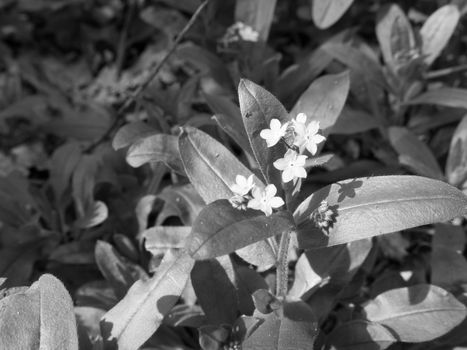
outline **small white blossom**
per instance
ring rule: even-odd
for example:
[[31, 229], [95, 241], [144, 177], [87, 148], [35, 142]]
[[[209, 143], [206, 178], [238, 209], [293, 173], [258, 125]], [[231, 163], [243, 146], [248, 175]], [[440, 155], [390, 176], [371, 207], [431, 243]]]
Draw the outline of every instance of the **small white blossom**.
[[273, 163], [274, 167], [282, 172], [282, 179], [284, 183], [294, 180], [298, 178], [307, 178], [307, 173], [304, 168], [307, 157], [306, 155], [300, 155], [293, 150], [289, 149], [286, 153], [283, 158], [277, 160]]
[[222, 43], [226, 44], [239, 41], [240, 40], [244, 41], [257, 42], [259, 39], [259, 33], [254, 29], [250, 26], [242, 22], [237, 22], [230, 26], [226, 31], [226, 32], [221, 40]]
[[274, 185], [270, 184], [263, 189], [256, 187], [253, 189], [252, 194], [253, 198], [248, 202], [248, 208], [259, 210], [263, 211], [266, 216], [272, 215], [272, 209], [278, 208], [285, 204], [281, 197], [276, 197], [277, 190]]
[[253, 174], [252, 174], [247, 178], [241, 175], [237, 175], [236, 178], [236, 182], [231, 188], [232, 190], [236, 195], [243, 196], [247, 195], [253, 188], [254, 186]]
[[288, 123], [281, 125], [281, 122], [277, 119], [272, 119], [270, 122], [270, 129], [263, 129], [260, 133], [260, 137], [266, 140], [267, 146], [271, 147], [277, 144], [282, 137], [284, 137], [287, 131]]
[[327, 201], [323, 200], [318, 208], [314, 210], [310, 216], [310, 219], [315, 222], [316, 225], [323, 230], [329, 230], [333, 223], [336, 215], [336, 213], [329, 205]]
[[303, 113], [299, 113], [296, 118], [293, 122], [294, 127], [295, 137], [294, 145], [299, 147], [301, 153], [305, 148], [313, 155], [317, 154], [318, 149], [317, 145], [325, 140], [326, 138], [318, 133], [320, 126], [319, 121], [312, 120], [306, 125], [307, 116]]

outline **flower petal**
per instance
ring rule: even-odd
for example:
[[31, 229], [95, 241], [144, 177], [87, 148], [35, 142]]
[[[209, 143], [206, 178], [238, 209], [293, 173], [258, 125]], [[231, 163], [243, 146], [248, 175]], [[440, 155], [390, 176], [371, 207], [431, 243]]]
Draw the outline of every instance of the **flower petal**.
[[326, 137], [323, 136], [319, 134], [314, 135], [311, 139], [314, 143], [318, 144], [326, 140]]
[[258, 199], [254, 198], [248, 201], [247, 207], [252, 209], [259, 210], [260, 210], [261, 206], [261, 202]]
[[271, 184], [270, 184], [266, 186], [265, 191], [265, 197], [269, 199], [274, 197], [277, 192], [275, 185]]
[[274, 135], [272, 131], [269, 129], [262, 129], [260, 133], [260, 137], [266, 140], [267, 140], [273, 136]]
[[286, 183], [290, 181], [294, 178], [294, 172], [292, 168], [286, 168], [282, 173], [282, 179], [284, 183]]
[[273, 197], [269, 202], [270, 206], [273, 208], [278, 208], [284, 205], [285, 204], [283, 199], [280, 197]]
[[307, 119], [307, 115], [304, 113], [300, 113], [298, 114], [297, 114], [296, 118], [296, 122], [303, 124], [305, 124]]
[[307, 129], [307, 134], [312, 135], [318, 133], [320, 125], [319, 121], [313, 120], [308, 124]]
[[281, 128], [281, 124], [279, 120], [275, 118], [273, 119], [271, 119], [270, 124], [270, 129], [274, 131], [282, 129]]
[[282, 171], [286, 169], [288, 167], [289, 163], [285, 158], [281, 158], [277, 160], [273, 163], [273, 166], [277, 169]]
[[315, 155], [316, 154], [318, 149], [317, 150], [317, 145], [315, 143], [311, 142], [310, 142], [306, 144], [306, 149], [313, 155]]
[[302, 167], [295, 167], [294, 170], [294, 177], [301, 178], [305, 178], [307, 177], [307, 173], [305, 169]]

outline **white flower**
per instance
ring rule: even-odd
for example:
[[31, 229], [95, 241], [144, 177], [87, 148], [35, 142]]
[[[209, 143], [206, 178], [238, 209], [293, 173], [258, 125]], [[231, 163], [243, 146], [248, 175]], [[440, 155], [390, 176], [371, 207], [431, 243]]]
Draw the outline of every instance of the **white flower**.
[[246, 41], [257, 42], [259, 38], [259, 33], [250, 26], [247, 25], [241, 22], [236, 22], [241, 24], [238, 27], [238, 34], [242, 40]]
[[268, 148], [269, 147], [271, 147], [277, 144], [281, 138], [285, 136], [287, 129], [288, 123], [281, 125], [280, 121], [277, 119], [271, 119], [270, 124], [270, 129], [263, 129], [260, 133], [260, 137], [266, 140]]
[[248, 208], [259, 210], [263, 211], [266, 216], [272, 215], [272, 209], [281, 207], [285, 203], [281, 197], [276, 197], [277, 190], [274, 185], [270, 184], [264, 188], [264, 190], [257, 187], [254, 188], [252, 194], [253, 198], [248, 202]]
[[253, 178], [253, 174], [252, 174], [247, 178], [241, 175], [237, 175], [236, 178], [236, 182], [231, 188], [232, 190], [236, 195], [243, 196], [247, 195], [253, 188], [254, 186]]
[[312, 120], [306, 126], [306, 122], [307, 116], [303, 113], [299, 113], [296, 118], [293, 122], [294, 126], [295, 138], [294, 145], [299, 147], [301, 153], [305, 148], [313, 155], [317, 154], [318, 149], [317, 145], [325, 140], [326, 138], [318, 133], [320, 126], [319, 121]]
[[284, 183], [286, 183], [297, 178], [306, 178], [307, 174], [306, 170], [304, 168], [306, 159], [309, 158], [305, 155], [300, 155], [293, 150], [289, 149], [286, 153], [283, 158], [276, 160], [273, 164], [275, 168], [282, 171], [282, 179]]

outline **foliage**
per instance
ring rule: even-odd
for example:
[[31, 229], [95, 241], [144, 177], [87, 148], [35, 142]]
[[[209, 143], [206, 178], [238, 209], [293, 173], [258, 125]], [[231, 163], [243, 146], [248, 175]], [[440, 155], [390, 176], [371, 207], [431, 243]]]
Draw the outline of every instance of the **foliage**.
[[0, 349], [206, 349], [441, 349], [466, 347], [467, 286], [466, 235], [467, 195], [467, 135], [464, 18], [466, 7], [464, 1], [403, 2], [335, 0], [311, 1], [230, 0], [226, 1], [120, 0], [25, 0], [0, 3], [0, 82], [3, 87], [0, 102]]

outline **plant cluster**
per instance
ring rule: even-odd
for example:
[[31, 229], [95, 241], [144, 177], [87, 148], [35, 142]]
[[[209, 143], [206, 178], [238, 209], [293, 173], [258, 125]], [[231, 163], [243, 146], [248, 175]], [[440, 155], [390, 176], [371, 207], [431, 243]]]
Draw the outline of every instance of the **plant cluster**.
[[467, 186], [467, 91], [464, 20], [467, 7], [464, 1], [401, 2], [337, 0], [321, 1], [203, 0], [94, 0], [7, 0], [0, 4], [0, 284], [0, 349], [134, 350], [139, 349], [227, 350], [382, 349], [438, 350], [467, 348], [467, 271], [466, 248]]

